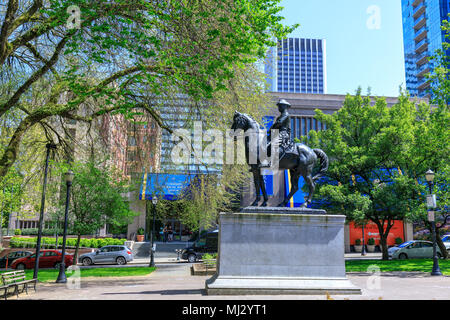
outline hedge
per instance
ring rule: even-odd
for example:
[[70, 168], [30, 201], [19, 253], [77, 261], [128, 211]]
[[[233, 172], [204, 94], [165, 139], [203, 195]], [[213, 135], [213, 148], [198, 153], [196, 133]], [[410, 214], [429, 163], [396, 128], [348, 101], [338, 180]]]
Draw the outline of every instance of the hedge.
[[[45, 236], [54, 236], [57, 231], [58, 235], [62, 235], [64, 231], [64, 229], [60, 228], [62, 229], [43, 229], [42, 231], [42, 235]], [[21, 229], [21, 231], [20, 235], [28, 235], [26, 236], [38, 235], [38, 228], [30, 228], [26, 229]], [[67, 234], [71, 234], [72, 233], [70, 229], [69, 229]]]
[[[127, 239], [102, 238], [98, 238], [86, 239], [82, 238], [80, 241], [80, 248], [99, 248], [108, 245], [123, 245]], [[30, 238], [16, 237], [12, 237], [10, 241], [10, 248], [36, 248], [37, 237]], [[56, 242], [56, 238], [42, 237], [41, 240], [41, 248], [55, 248]], [[77, 239], [75, 238], [66, 238], [66, 247], [71, 248], [69, 247], [76, 248]], [[61, 236], [58, 240], [58, 246], [62, 247], [63, 238]]]

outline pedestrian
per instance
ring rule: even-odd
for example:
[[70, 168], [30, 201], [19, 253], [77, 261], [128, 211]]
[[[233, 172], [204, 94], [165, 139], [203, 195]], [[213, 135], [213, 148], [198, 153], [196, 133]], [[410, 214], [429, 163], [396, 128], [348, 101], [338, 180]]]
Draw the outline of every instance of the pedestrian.
[[168, 230], [168, 240], [169, 242], [173, 240], [173, 231], [171, 225], [169, 225]]
[[167, 226], [164, 226], [163, 233], [163, 241], [166, 242], [167, 242], [168, 231]]

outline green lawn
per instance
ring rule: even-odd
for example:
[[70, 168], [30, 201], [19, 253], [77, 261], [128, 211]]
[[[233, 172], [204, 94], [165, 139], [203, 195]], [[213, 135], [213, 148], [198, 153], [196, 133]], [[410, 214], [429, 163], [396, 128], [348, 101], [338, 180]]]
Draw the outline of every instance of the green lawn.
[[[406, 272], [411, 271], [417, 271], [429, 273], [432, 271], [433, 262], [431, 259], [410, 259], [406, 260], [386, 260], [388, 261], [380, 260], [346, 260], [346, 272], [367, 272], [369, 266], [374, 265], [378, 266], [381, 272], [385, 272], [402, 271]], [[443, 275], [450, 275], [450, 260], [439, 260], [439, 266], [441, 271]]]
[[[80, 277], [111, 277], [134, 276], [144, 276], [149, 274], [157, 268], [151, 267], [117, 267], [113, 268], [98, 268], [80, 269]], [[58, 276], [59, 270], [53, 269], [44, 269], [38, 271], [38, 280], [41, 282], [55, 282]], [[27, 279], [31, 279], [33, 275], [34, 270], [30, 269], [25, 270]], [[66, 271], [66, 275], [68, 278], [73, 275], [73, 271]], [[8, 271], [14, 271], [13, 269]]]

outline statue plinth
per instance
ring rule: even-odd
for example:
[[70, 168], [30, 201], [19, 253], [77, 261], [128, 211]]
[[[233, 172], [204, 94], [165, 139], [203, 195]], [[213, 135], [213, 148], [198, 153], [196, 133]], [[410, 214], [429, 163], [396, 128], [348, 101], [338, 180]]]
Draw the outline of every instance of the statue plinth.
[[325, 215], [328, 213], [322, 209], [313, 209], [296, 207], [290, 208], [292, 207], [262, 207], [250, 206], [246, 207], [240, 209], [240, 213], [259, 213], [266, 214], [264, 213], [271, 214], [295, 214], [316, 215]]
[[262, 208], [248, 207], [237, 213], [221, 213], [219, 219], [219, 246], [217, 268], [216, 274], [205, 282], [206, 290], [208, 295], [234, 295], [257, 294], [272, 295], [283, 294], [360, 294], [361, 290], [353, 285], [346, 277], [345, 271], [344, 248], [344, 229], [345, 215], [328, 215], [322, 210], [291, 208]]

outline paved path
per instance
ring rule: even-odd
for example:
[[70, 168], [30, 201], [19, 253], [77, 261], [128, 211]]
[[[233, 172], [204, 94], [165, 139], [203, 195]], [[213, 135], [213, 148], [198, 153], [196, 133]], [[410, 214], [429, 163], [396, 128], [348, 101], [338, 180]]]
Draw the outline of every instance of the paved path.
[[[204, 291], [205, 281], [211, 276], [190, 276], [190, 264], [183, 263], [160, 264], [157, 270], [148, 276], [136, 277], [101, 278], [81, 278], [80, 287], [75, 289], [60, 284], [50, 283], [39, 283], [37, 293], [31, 292], [28, 296], [24, 294], [20, 295], [19, 299], [28, 299], [39, 300], [43, 299], [60, 300], [157, 300], [241, 300], [324, 300], [328, 298], [324, 295], [313, 295], [251, 296], [207, 296]], [[383, 273], [379, 276], [362, 273], [349, 273], [348, 277], [351, 282], [362, 289], [362, 295], [339, 295], [328, 297], [329, 299], [342, 300], [409, 300], [413, 299], [424, 300], [450, 300], [450, 277], [433, 277], [426, 273], [410, 272], [397, 272], [395, 273]]]

